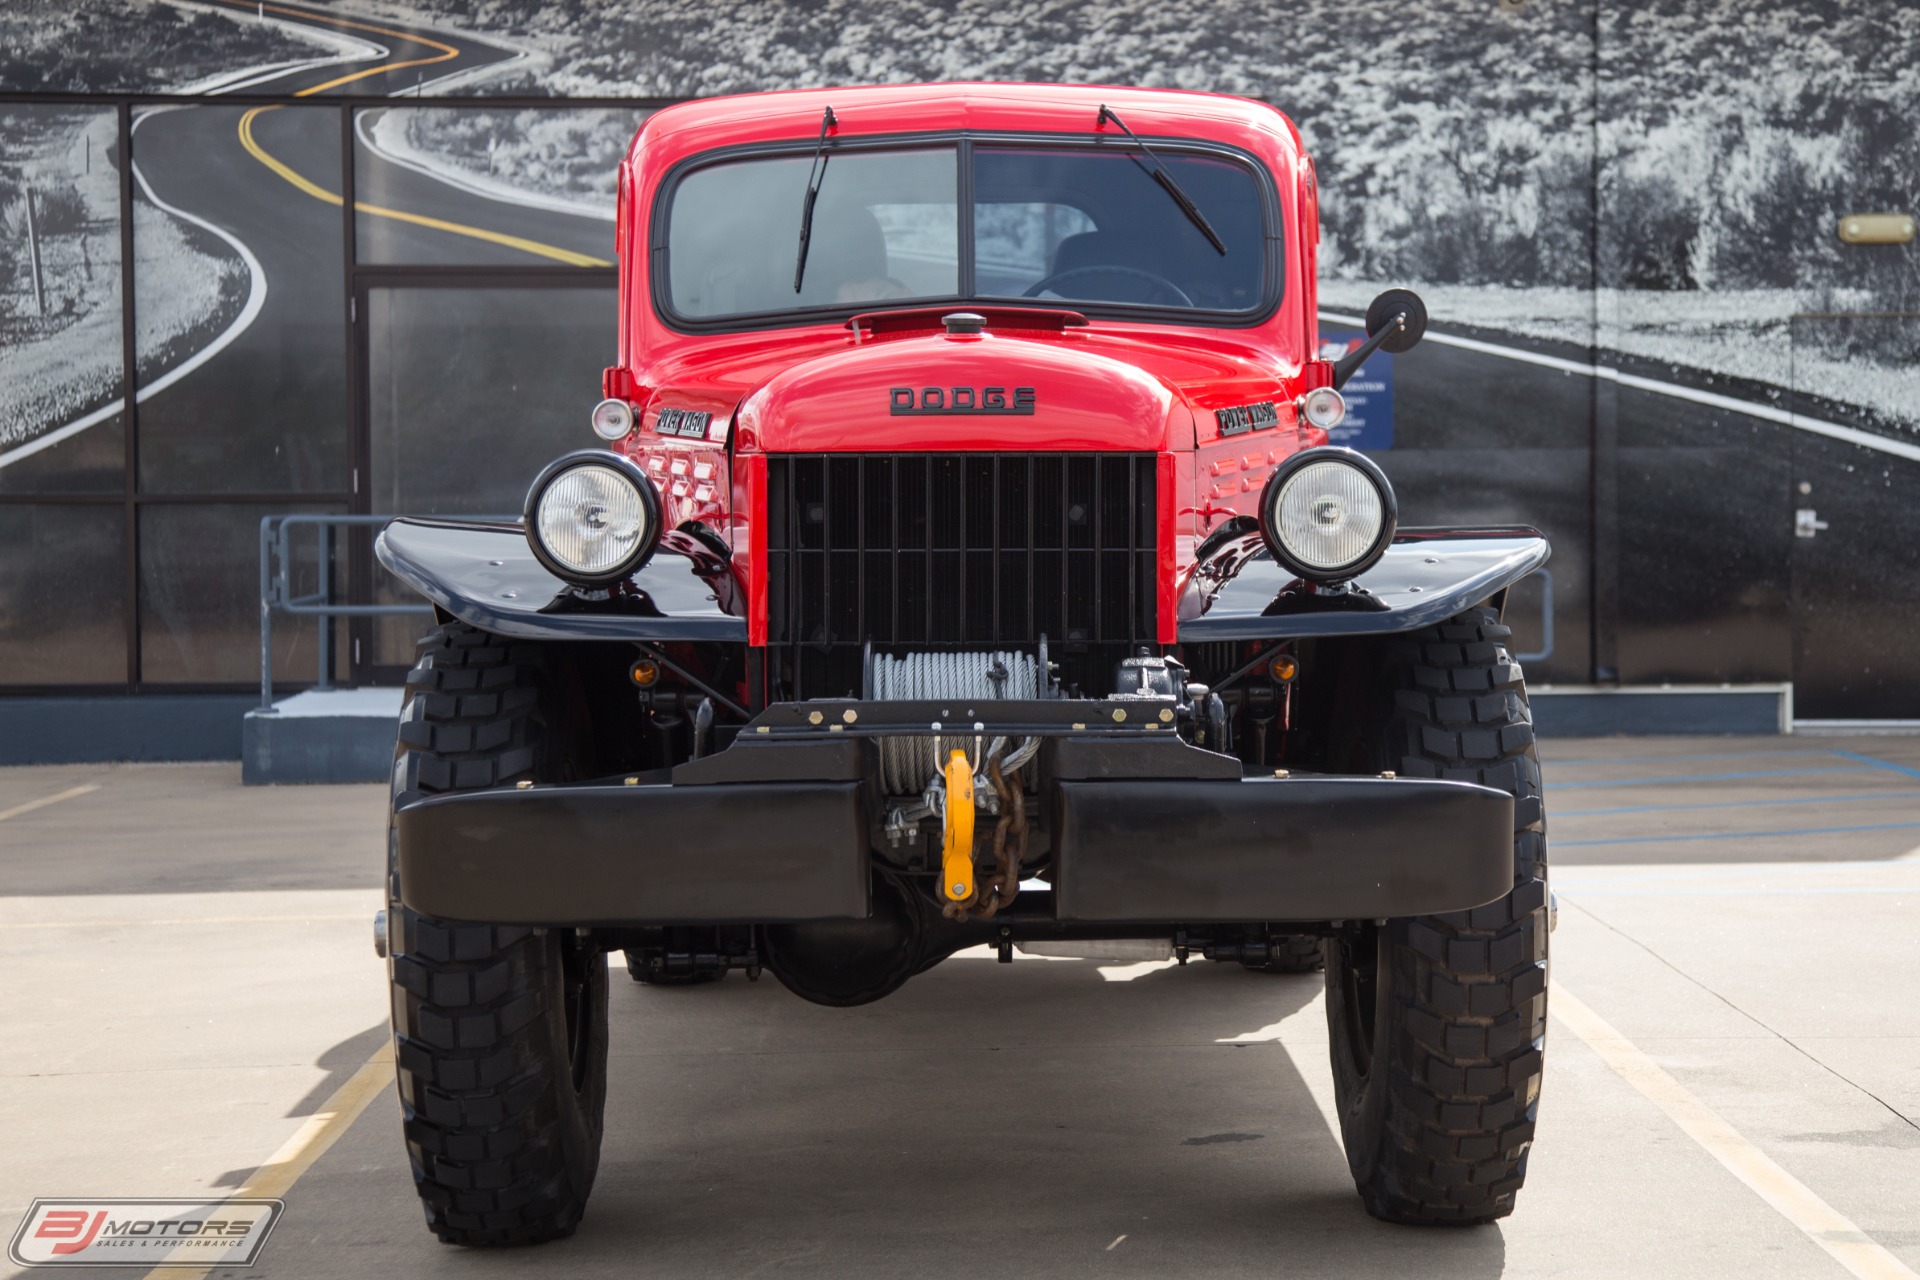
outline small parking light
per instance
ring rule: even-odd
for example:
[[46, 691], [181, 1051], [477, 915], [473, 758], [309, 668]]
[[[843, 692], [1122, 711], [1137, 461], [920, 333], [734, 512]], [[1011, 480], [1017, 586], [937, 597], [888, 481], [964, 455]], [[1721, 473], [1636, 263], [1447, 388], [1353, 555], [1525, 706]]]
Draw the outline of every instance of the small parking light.
[[597, 404], [591, 414], [591, 425], [596, 435], [610, 442], [624, 439], [633, 429], [635, 418], [632, 407], [626, 401], [617, 399], [605, 399]]

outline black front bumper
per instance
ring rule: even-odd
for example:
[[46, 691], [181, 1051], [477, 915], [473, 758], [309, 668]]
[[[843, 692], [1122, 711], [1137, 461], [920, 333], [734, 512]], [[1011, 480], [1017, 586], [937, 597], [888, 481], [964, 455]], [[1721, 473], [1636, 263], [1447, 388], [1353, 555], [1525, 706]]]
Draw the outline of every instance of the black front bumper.
[[880, 800], [871, 785], [872, 738], [894, 732], [927, 732], [931, 717], [947, 716], [945, 728], [1041, 734], [1049, 739], [1040, 768], [1051, 825], [1053, 918], [1063, 923], [1299, 922], [1408, 916], [1467, 909], [1502, 897], [1513, 885], [1513, 802], [1505, 792], [1455, 781], [1321, 775], [1242, 778], [1237, 760], [1192, 748], [1134, 703], [997, 703], [975, 708], [828, 702], [770, 707], [729, 750], [675, 769], [672, 781], [544, 786], [433, 797], [405, 806], [397, 814], [400, 895], [413, 910], [446, 919], [544, 925], [772, 923], [867, 916]]

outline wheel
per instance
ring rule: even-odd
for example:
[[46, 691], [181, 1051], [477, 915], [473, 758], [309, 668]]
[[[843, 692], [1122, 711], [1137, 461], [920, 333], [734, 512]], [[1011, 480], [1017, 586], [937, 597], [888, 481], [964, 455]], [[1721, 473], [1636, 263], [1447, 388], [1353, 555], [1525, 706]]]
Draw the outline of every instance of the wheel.
[[[451, 923], [419, 915], [398, 903], [394, 828], [389, 822], [390, 973], [398, 1084], [413, 1178], [431, 1229], [446, 1243], [487, 1246], [535, 1243], [570, 1235], [580, 1220], [597, 1170], [606, 1090], [608, 973], [605, 954], [570, 930]], [[393, 808], [428, 794], [480, 790], [526, 779], [557, 780], [565, 773], [541, 710], [547, 701], [539, 649], [450, 622], [421, 641], [416, 666], [408, 675], [393, 771]]]
[[1477, 608], [1392, 644], [1387, 655], [1382, 765], [1408, 777], [1459, 778], [1515, 795], [1515, 884], [1507, 897], [1469, 911], [1391, 921], [1350, 930], [1328, 948], [1327, 1003], [1336, 1098], [1349, 1165], [1368, 1212], [1387, 1221], [1416, 1224], [1485, 1222], [1510, 1214], [1524, 1179], [1541, 1084], [1546, 1014], [1548, 911], [1545, 824], [1540, 772], [1522, 674], [1505, 647], [1510, 633], [1491, 608]]
[[1320, 936], [1314, 935], [1280, 935], [1272, 938], [1268, 958], [1263, 962], [1241, 961], [1249, 971], [1281, 974], [1298, 974], [1315, 972], [1325, 967]]

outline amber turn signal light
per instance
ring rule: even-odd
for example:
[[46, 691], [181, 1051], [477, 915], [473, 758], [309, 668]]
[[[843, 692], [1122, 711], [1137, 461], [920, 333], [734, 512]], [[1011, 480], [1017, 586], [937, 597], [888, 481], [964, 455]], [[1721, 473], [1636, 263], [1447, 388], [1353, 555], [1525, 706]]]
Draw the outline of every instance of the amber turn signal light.
[[1274, 658], [1269, 665], [1269, 673], [1272, 679], [1280, 683], [1291, 683], [1298, 675], [1298, 664], [1294, 657], [1283, 654]]
[[634, 685], [647, 689], [657, 683], [660, 675], [660, 665], [651, 659], [641, 659], [634, 662], [629, 671], [629, 678]]

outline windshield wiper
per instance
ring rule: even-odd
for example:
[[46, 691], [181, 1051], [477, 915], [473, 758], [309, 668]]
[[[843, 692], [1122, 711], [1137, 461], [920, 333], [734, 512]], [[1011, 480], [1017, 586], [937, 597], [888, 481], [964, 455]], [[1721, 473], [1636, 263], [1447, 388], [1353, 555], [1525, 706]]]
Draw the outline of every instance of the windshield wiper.
[[815, 206], [829, 157], [825, 151], [828, 130], [838, 123], [830, 104], [825, 109], [804, 199], [793, 292], [800, 294], [808, 255]]
[[1096, 128], [1111, 119], [1138, 147], [1151, 163], [1149, 173], [1177, 204], [1183, 212], [1222, 257], [1227, 253], [1226, 246], [1194, 202], [1184, 191], [1152, 151], [1110, 108], [1103, 104], [1100, 108]]

